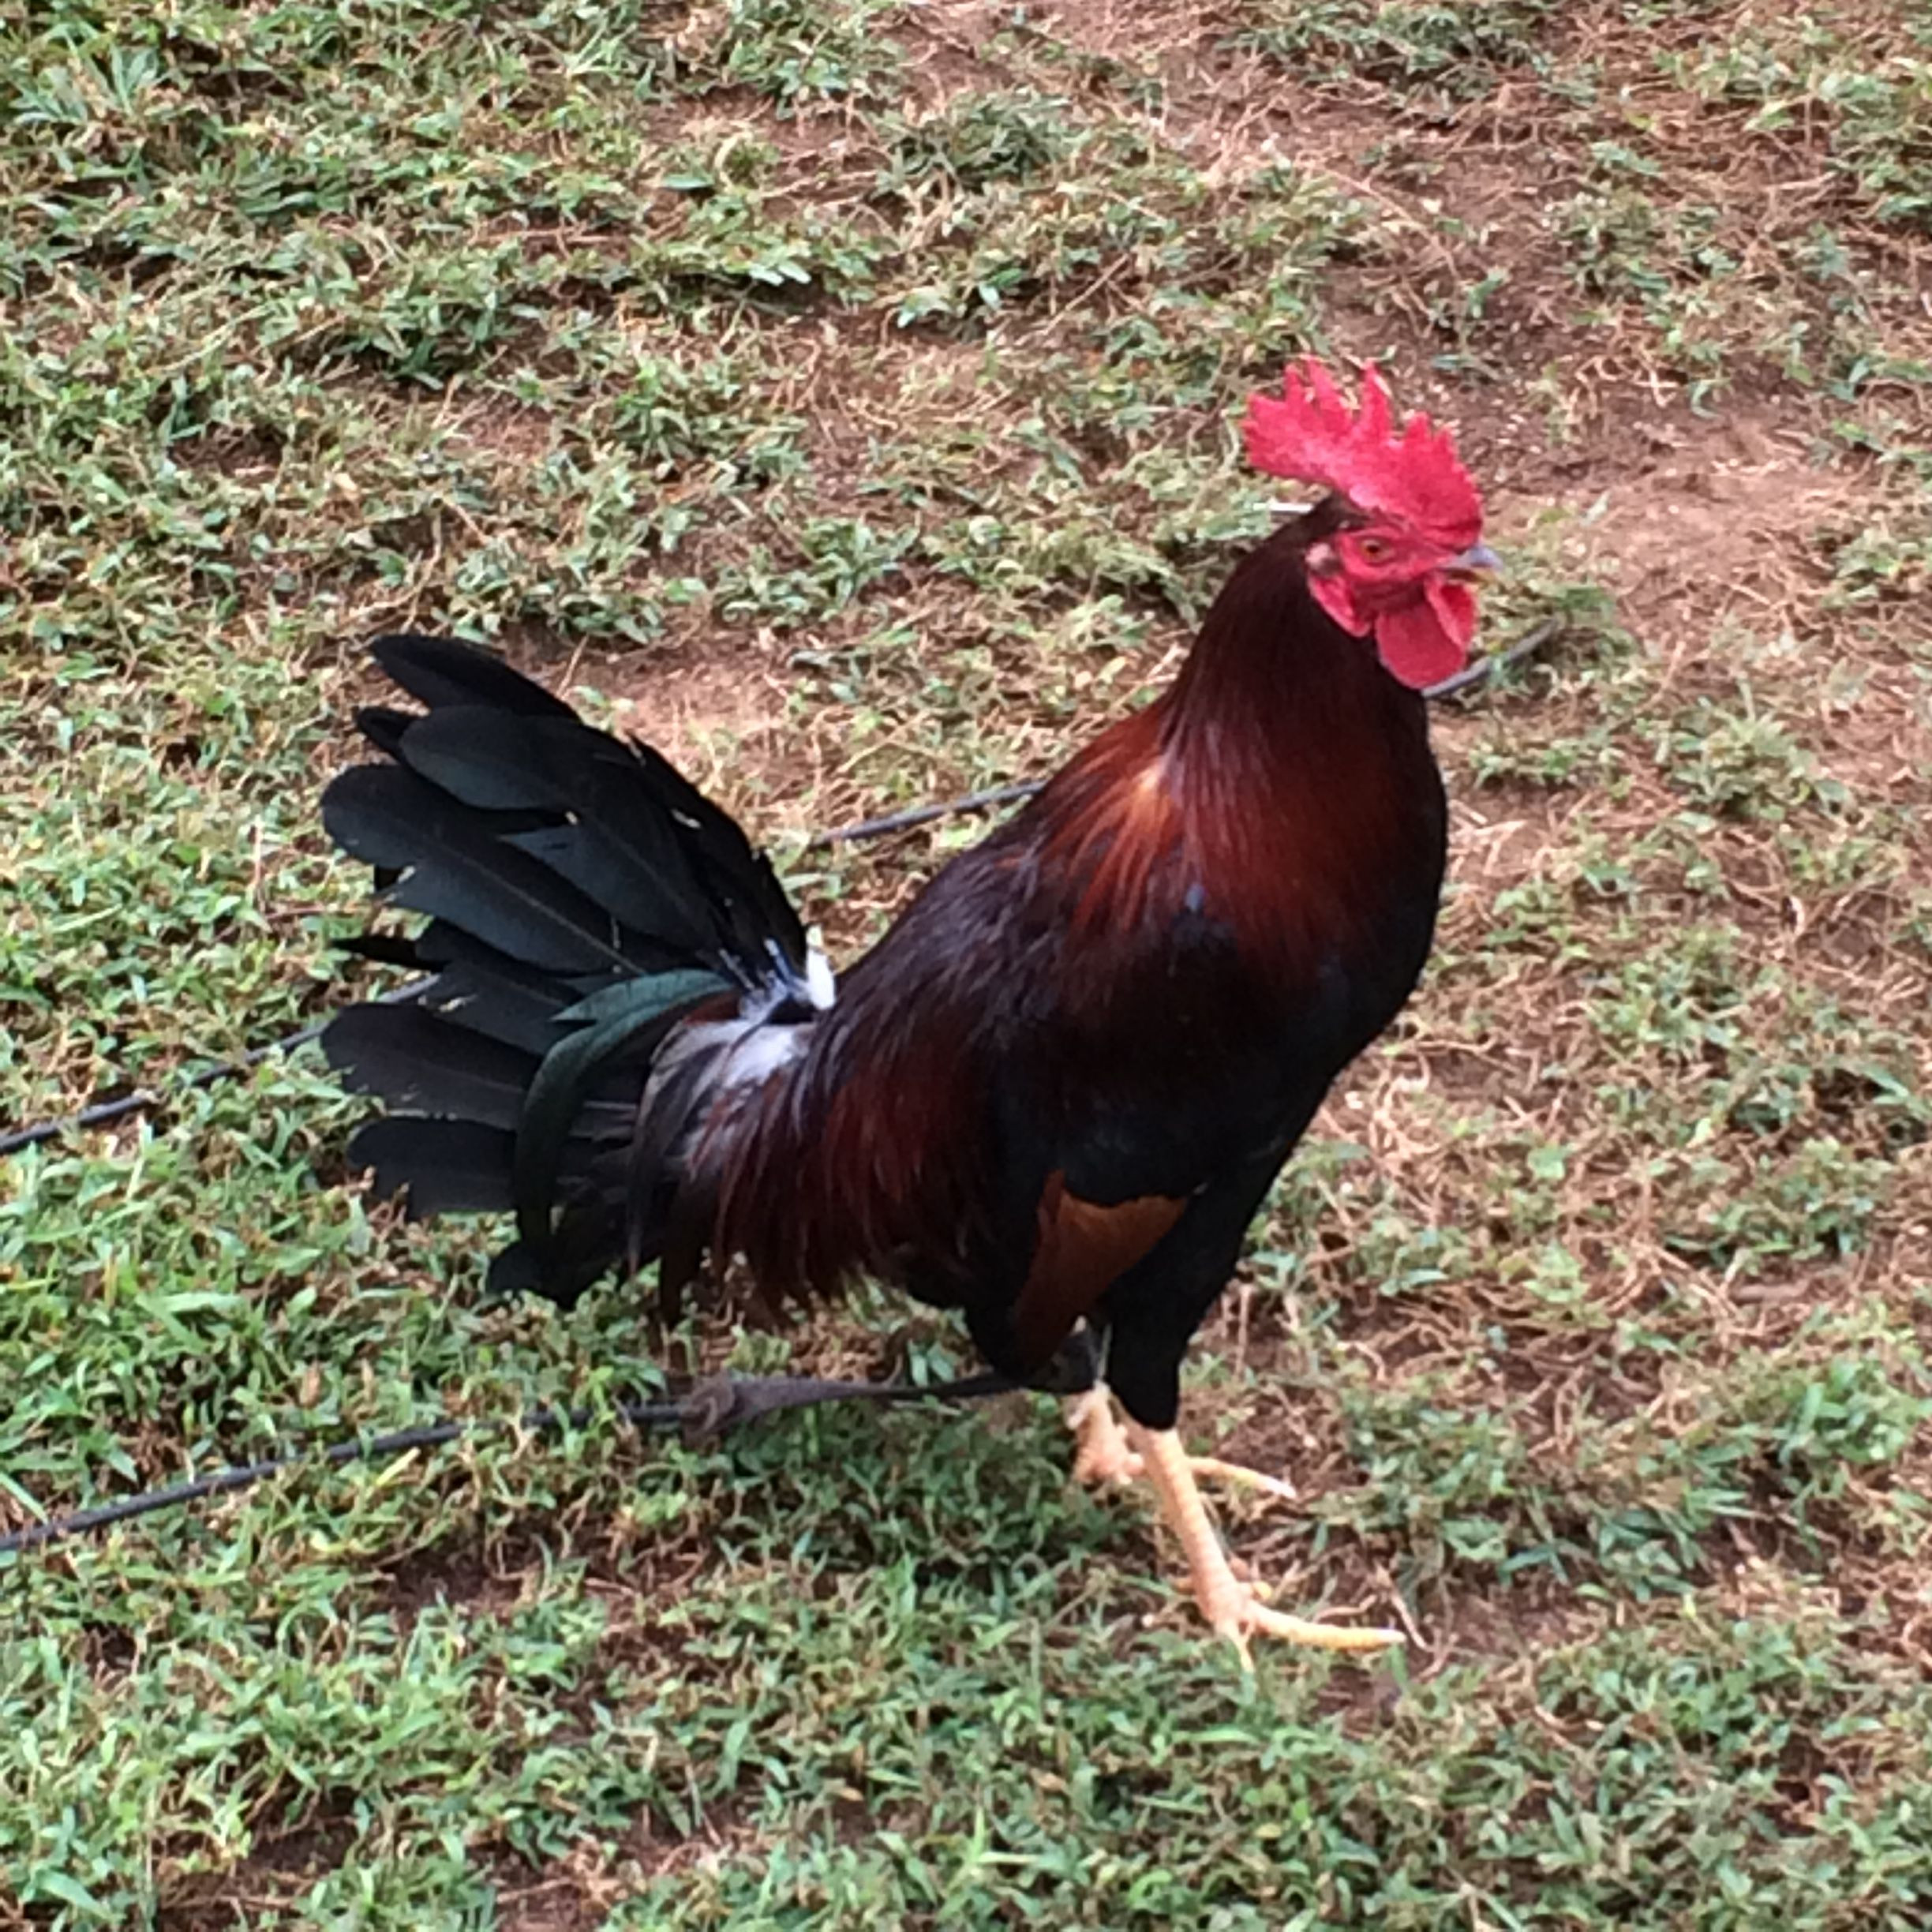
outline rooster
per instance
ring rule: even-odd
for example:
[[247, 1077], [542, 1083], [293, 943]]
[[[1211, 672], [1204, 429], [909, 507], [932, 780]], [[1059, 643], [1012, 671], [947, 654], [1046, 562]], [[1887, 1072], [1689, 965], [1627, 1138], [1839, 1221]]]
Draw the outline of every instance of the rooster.
[[514, 1210], [519, 1237], [493, 1264], [496, 1286], [540, 1290], [566, 1305], [601, 1275], [657, 1261], [664, 1293], [739, 1259], [772, 1297], [826, 1295], [863, 1273], [962, 1315], [977, 1349], [1001, 1375], [1041, 1387], [1084, 1350], [1103, 1376], [1072, 1412], [1080, 1477], [1148, 1481], [1183, 1548], [1204, 1618], [1246, 1657], [1256, 1634], [1349, 1651], [1398, 1642], [1395, 1632], [1307, 1621], [1268, 1607], [1234, 1571], [1212, 1528], [1196, 1477], [1270, 1479], [1187, 1455], [1177, 1433], [1182, 1356], [1234, 1270], [1247, 1226], [1335, 1077], [1404, 1005], [1429, 953], [1446, 861], [1446, 807], [1421, 694], [1466, 662], [1485, 571], [1481, 500], [1447, 433], [1417, 414], [1398, 428], [1372, 366], [1353, 407], [1312, 358], [1249, 404], [1245, 443], [1256, 467], [1327, 491], [1237, 565], [1170, 689], [1095, 737], [1021, 812], [944, 867], [837, 986], [769, 868], [735, 822], [650, 749], [593, 729], [560, 702], [474, 646], [417, 636], [379, 639], [377, 661], [426, 710], [365, 710], [358, 721], [387, 760], [348, 769], [325, 792], [325, 824], [346, 852], [375, 866], [388, 900], [430, 916], [414, 940], [369, 942], [436, 975], [414, 1003], [352, 1006], [330, 1024], [325, 1047], [348, 1083], [398, 1110], [361, 1128], [350, 1152], [417, 1215]]

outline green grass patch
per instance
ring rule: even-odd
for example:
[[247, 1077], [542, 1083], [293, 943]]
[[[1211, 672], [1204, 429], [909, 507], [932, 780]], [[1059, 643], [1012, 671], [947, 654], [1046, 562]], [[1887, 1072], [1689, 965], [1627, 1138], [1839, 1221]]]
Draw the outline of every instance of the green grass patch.
[[[1413, 1627], [1406, 1658], [1369, 1672], [1277, 1652], [1251, 1683], [1199, 1635], [1142, 1499], [1073, 1495], [1052, 1405], [795, 1419], [706, 1450], [623, 1429], [611, 1405], [700, 1365], [961, 1366], [958, 1334], [884, 1295], [774, 1336], [723, 1310], [660, 1339], [635, 1294], [601, 1290], [570, 1316], [479, 1301], [490, 1230], [413, 1229], [366, 1204], [339, 1159], [353, 1112], [308, 1053], [0, 1165], [0, 1522], [103, 1500], [299, 1442], [455, 1414], [505, 1424], [396, 1463], [321, 1469], [0, 1567], [0, 1924], [67, 1926], [1294, 1928], [1913, 1930], [1932, 1908], [1923, 1601], [1929, 1449], [1923, 1230], [1932, 1216], [1932, 895], [1926, 889], [1928, 342], [1909, 252], [1926, 219], [1926, 32], [1911, 9], [1349, 5], [987, 17], [867, 0], [49, 3], [0, 24], [0, 1122], [32, 1121], [279, 1035], [370, 983], [339, 957], [363, 886], [324, 848], [316, 810], [378, 628], [445, 627], [494, 639], [601, 717], [640, 724], [773, 844], [837, 951], [856, 948], [977, 822], [807, 855], [805, 829], [1048, 769], [1166, 675], [1273, 493], [1239, 462], [1235, 413], [1297, 350], [1383, 357], [1400, 392], [1458, 423], [1512, 567], [1485, 616], [1494, 642], [1559, 613], [1556, 643], [1436, 722], [1457, 833], [1438, 957], [1396, 1035], [1351, 1072], [1288, 1175], [1191, 1368], [1185, 1426], [1204, 1443], [1293, 1475], [1299, 1503], [1226, 1502], [1229, 1540], [1287, 1602]], [[589, 1403], [591, 1427], [532, 1440], [513, 1419], [547, 1401]]]

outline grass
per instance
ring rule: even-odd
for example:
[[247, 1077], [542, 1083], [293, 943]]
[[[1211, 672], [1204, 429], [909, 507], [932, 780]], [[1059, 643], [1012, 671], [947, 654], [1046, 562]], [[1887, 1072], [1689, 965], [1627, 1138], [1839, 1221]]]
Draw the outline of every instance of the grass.
[[[0, 1120], [28, 1121], [287, 1030], [343, 998], [361, 882], [324, 850], [315, 809], [376, 629], [418, 624], [491, 637], [597, 713], [647, 731], [770, 840], [836, 948], [856, 946], [972, 824], [807, 857], [806, 829], [1043, 770], [1169, 671], [1269, 493], [1237, 461], [1234, 412], [1295, 350], [1383, 357], [1405, 394], [1458, 424], [1514, 571], [1485, 620], [1493, 639], [1554, 610], [1570, 623], [1553, 654], [1438, 721], [1457, 834], [1440, 953], [1410, 1013], [1341, 1085], [1194, 1355], [1186, 1422], [1198, 1440], [1294, 1475], [1299, 1503], [1228, 1503], [1230, 1541], [1292, 1601], [1410, 1626], [1406, 1656], [1371, 1670], [1275, 1653], [1251, 1683], [1198, 1637], [1142, 1500], [1070, 1495], [1052, 1408], [803, 1417], [703, 1451], [601, 1425], [298, 1477], [0, 1568], [0, 1926], [965, 1927], [1915, 1929], [1932, 1912], [1929, 1556], [1932, 899], [1921, 859], [1931, 763], [1930, 329], [1916, 289], [1932, 196], [1932, 33], [1911, 6], [1297, 4], [994, 9], [832, 0], [49, 3], [2, 24], [0, 779], [10, 914], [0, 939]], [[131, 1125], [0, 1163], [0, 1520], [121, 1495], [300, 1436], [623, 1396], [655, 1378], [640, 1311], [610, 1290], [570, 1316], [478, 1303], [482, 1234], [402, 1227], [341, 1174], [349, 1109], [302, 1054]], [[882, 1296], [780, 1337], [715, 1318], [656, 1360], [945, 1368], [964, 1351], [945, 1324]]]

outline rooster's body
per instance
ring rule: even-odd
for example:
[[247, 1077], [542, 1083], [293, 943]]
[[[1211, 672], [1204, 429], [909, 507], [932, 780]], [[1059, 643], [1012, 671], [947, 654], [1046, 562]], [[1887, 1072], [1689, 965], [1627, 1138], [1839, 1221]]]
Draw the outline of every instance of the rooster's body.
[[1442, 640], [1410, 613], [1422, 581], [1451, 643], [1467, 644], [1462, 574], [1486, 561], [1460, 501], [1440, 515], [1401, 598], [1380, 517], [1349, 497], [1348, 437], [1410, 462], [1454, 461], [1445, 444], [1390, 440], [1372, 386], [1355, 423], [1322, 381], [1276, 405], [1294, 447], [1270, 463], [1266, 417], [1250, 436], [1264, 463], [1337, 483], [1339, 492], [1263, 545], [1235, 571], [1172, 690], [1097, 739], [1014, 819], [945, 867], [836, 988], [768, 871], [733, 825], [645, 749], [620, 744], [479, 652], [433, 639], [384, 639], [378, 657], [429, 713], [365, 713], [365, 729], [393, 762], [339, 778], [327, 801], [330, 828], [348, 850], [399, 876], [395, 897], [435, 916], [412, 953], [438, 980], [415, 1007], [352, 1009], [331, 1028], [331, 1054], [356, 1083], [409, 1110], [365, 1128], [354, 1151], [418, 1211], [515, 1209], [521, 1240], [499, 1264], [502, 1279], [569, 1298], [601, 1272], [657, 1258], [672, 1292], [702, 1262], [741, 1256], [771, 1292], [825, 1294], [862, 1271], [962, 1313], [990, 1365], [1024, 1382], [1091, 1337], [1129, 1421], [1131, 1460], [1106, 1409], [1087, 1408], [1083, 1460], [1095, 1473], [1147, 1470], [1188, 1547], [1204, 1608], [1237, 1642], [1256, 1628], [1333, 1643], [1383, 1642], [1264, 1611], [1226, 1569], [1174, 1436], [1184, 1350], [1233, 1271], [1245, 1227], [1335, 1077], [1407, 998], [1428, 955], [1444, 867], [1446, 817], [1416, 667], [1441, 671]]

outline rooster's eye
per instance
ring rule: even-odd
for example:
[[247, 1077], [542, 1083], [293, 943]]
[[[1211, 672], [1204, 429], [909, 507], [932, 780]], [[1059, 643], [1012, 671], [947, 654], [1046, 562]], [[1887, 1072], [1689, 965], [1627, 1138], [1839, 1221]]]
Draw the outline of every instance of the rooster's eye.
[[1363, 560], [1372, 564], [1383, 561], [1389, 553], [1390, 546], [1384, 540], [1371, 536], [1359, 538], [1357, 547], [1358, 553]]

